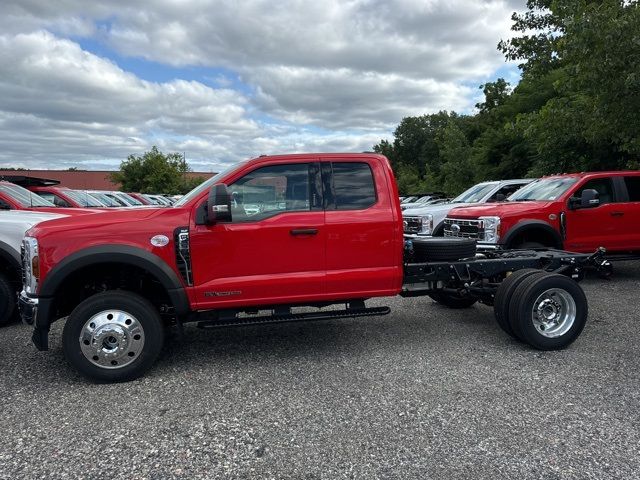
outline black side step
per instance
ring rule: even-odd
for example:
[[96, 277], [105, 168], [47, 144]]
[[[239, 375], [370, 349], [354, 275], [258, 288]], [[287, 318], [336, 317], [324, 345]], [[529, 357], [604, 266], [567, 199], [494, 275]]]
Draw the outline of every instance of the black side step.
[[212, 320], [208, 321], [198, 322], [197, 326], [200, 328], [214, 328], [236, 326], [267, 324], [304, 321], [311, 321], [344, 318], [351, 318], [367, 316], [376, 316], [385, 315], [390, 313], [390, 307], [378, 307], [358, 309], [333, 310], [316, 312], [278, 314], [262, 316]]

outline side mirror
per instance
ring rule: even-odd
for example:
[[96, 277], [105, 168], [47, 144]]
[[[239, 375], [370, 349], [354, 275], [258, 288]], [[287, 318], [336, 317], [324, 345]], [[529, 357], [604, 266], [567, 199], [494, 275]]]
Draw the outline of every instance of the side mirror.
[[500, 193], [497, 193], [495, 197], [495, 202], [503, 202], [506, 200], [506, 196], [504, 194]]
[[207, 204], [207, 210], [206, 223], [212, 225], [218, 222], [229, 222], [232, 220], [231, 207], [231, 197], [225, 184], [216, 184], [210, 188]]
[[569, 204], [570, 208], [574, 209], [578, 209], [593, 208], [599, 206], [600, 202], [599, 199], [599, 195], [597, 191], [593, 189], [586, 189], [583, 190], [580, 198], [573, 197], [569, 199]]

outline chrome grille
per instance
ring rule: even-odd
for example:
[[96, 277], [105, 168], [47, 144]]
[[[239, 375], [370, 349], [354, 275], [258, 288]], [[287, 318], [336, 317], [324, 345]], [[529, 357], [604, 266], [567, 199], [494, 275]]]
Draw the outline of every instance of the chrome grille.
[[481, 220], [467, 220], [447, 218], [444, 221], [444, 236], [449, 237], [470, 238], [475, 239], [484, 238], [484, 231]]
[[403, 225], [404, 233], [415, 234], [421, 232], [423, 227], [422, 218], [420, 217], [403, 217]]

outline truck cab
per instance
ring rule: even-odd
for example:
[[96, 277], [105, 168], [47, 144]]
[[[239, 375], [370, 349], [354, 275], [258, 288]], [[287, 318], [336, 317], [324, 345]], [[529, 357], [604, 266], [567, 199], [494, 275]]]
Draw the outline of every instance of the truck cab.
[[535, 248], [550, 247], [579, 252], [587, 252], [603, 246], [610, 252], [640, 252], [640, 172], [636, 171], [579, 173], [544, 177], [526, 186], [509, 197], [508, 201], [500, 204], [452, 209], [444, 223], [444, 234], [448, 237], [476, 238], [484, 248]]

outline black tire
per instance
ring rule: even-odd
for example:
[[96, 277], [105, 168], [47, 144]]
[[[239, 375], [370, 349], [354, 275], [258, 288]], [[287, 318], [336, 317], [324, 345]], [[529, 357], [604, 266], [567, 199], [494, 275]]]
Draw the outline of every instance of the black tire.
[[450, 238], [433, 237], [425, 239], [413, 239], [413, 248], [417, 262], [436, 261], [453, 261], [465, 258], [474, 257], [476, 253], [476, 241], [472, 239], [462, 238]]
[[536, 249], [549, 248], [543, 244], [539, 242], [524, 242], [514, 247], [516, 249]]
[[543, 273], [541, 270], [530, 268], [515, 271], [503, 281], [498, 288], [494, 300], [494, 315], [499, 326], [510, 336], [520, 340], [512, 329], [509, 322], [509, 305], [513, 294], [516, 288], [528, 277], [537, 273]]
[[[555, 350], [567, 347], [580, 335], [586, 324], [588, 313], [588, 302], [582, 289], [573, 279], [557, 274], [545, 273], [541, 275], [532, 275], [524, 279], [514, 292], [509, 307], [509, 317], [510, 325], [516, 335], [529, 345], [540, 350]], [[563, 329], [553, 327], [556, 331], [548, 330], [545, 334], [535, 326], [533, 312], [537, 301], [543, 294], [547, 295], [551, 288], [556, 290], [554, 296], [558, 304], [565, 302], [562, 297], [571, 301], [573, 306], [572, 322], [566, 322]], [[571, 311], [568, 307], [560, 311]]]
[[4, 326], [16, 318], [16, 292], [14, 287], [11, 283], [6, 275], [0, 272], [0, 326]]
[[[62, 340], [64, 353], [68, 362], [83, 375], [93, 380], [108, 382], [129, 381], [142, 375], [153, 365], [161, 351], [164, 340], [164, 330], [160, 316], [156, 308], [145, 298], [137, 294], [124, 291], [109, 291], [91, 296], [76, 307], [68, 318], [64, 327]], [[127, 348], [112, 361], [121, 361], [125, 365], [115, 368], [107, 365], [103, 366], [95, 365], [83, 351], [80, 341], [82, 334], [87, 332], [86, 323], [95, 316], [102, 313], [106, 314], [110, 310], [118, 310], [126, 313], [122, 318], [131, 317], [135, 325], [141, 327], [142, 331], [137, 330], [125, 333], [126, 340], [120, 343]], [[91, 341], [91, 345], [98, 345], [93, 334], [99, 335], [97, 327], [89, 336], [85, 336], [85, 342]], [[142, 338], [142, 345], [137, 352], [133, 351], [135, 343]], [[109, 325], [115, 325], [116, 320], [112, 320]], [[142, 335], [134, 335], [135, 331], [142, 333]], [[99, 357], [94, 355], [93, 359], [97, 361]], [[132, 351], [126, 352], [130, 347]]]
[[478, 301], [475, 298], [463, 297], [447, 293], [438, 292], [430, 294], [428, 296], [438, 303], [450, 308], [455, 309], [469, 308]]

